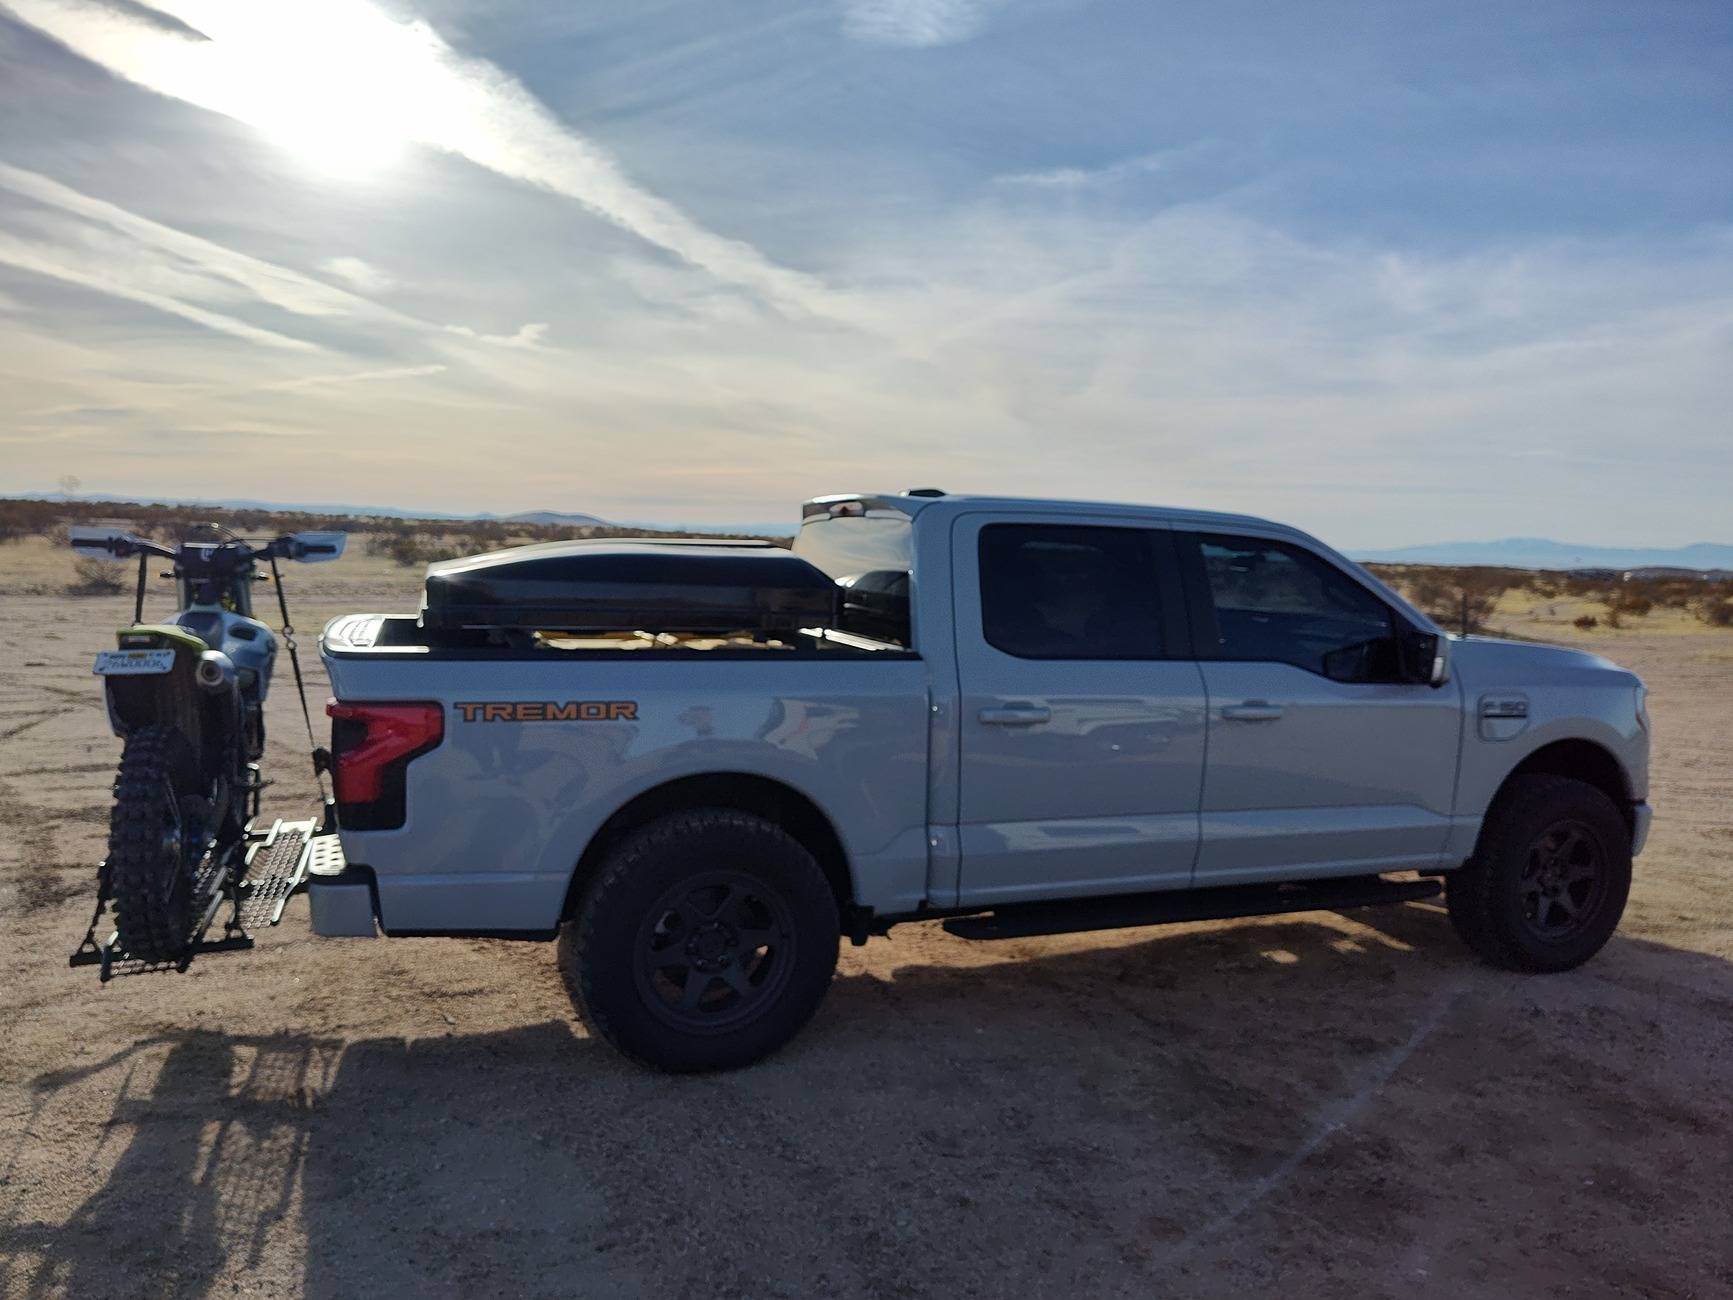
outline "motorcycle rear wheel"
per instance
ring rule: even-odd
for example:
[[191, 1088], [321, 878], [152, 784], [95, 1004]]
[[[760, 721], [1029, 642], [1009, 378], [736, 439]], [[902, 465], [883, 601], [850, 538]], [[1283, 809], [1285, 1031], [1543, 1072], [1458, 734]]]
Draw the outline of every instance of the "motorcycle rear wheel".
[[168, 961], [180, 958], [190, 943], [194, 919], [197, 864], [203, 856], [203, 832], [189, 817], [188, 773], [191, 766], [187, 742], [174, 727], [161, 725], [138, 728], [127, 735], [115, 787], [107, 868], [121, 947], [130, 955], [146, 961]]

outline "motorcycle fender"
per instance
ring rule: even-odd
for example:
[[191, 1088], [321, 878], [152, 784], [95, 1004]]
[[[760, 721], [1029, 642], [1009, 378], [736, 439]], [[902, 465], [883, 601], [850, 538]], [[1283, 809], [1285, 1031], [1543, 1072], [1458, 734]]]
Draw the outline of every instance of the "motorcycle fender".
[[134, 727], [160, 723], [174, 726], [193, 743], [198, 745], [200, 710], [198, 706], [199, 693], [194, 681], [195, 665], [207, 649], [202, 641], [177, 625], [145, 624], [119, 629], [118, 638], [122, 650], [165, 645], [177, 651], [174, 667], [166, 674], [143, 677], [105, 677], [105, 703], [113, 733], [125, 737]]
[[112, 689], [105, 682], [104, 697], [105, 706], [110, 727], [112, 732], [115, 736], [123, 738], [128, 733], [116, 710]]

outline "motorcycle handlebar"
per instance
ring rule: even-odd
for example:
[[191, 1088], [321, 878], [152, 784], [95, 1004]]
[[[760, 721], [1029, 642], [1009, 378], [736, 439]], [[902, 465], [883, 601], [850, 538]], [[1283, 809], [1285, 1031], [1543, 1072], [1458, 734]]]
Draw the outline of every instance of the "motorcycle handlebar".
[[[107, 545], [116, 559], [130, 558], [136, 555], [145, 554], [171, 559], [176, 557], [176, 548], [162, 545], [148, 539], [134, 538], [114, 538]], [[87, 541], [84, 546], [91, 545]]]
[[[345, 538], [341, 533], [283, 534], [268, 541], [254, 541], [231, 536], [222, 546], [234, 548], [247, 563], [281, 558], [308, 561], [339, 557], [343, 552]], [[147, 554], [179, 562], [184, 546], [164, 544], [117, 531], [109, 532], [100, 528], [75, 526], [70, 541], [74, 549], [86, 554], [119, 560]]]

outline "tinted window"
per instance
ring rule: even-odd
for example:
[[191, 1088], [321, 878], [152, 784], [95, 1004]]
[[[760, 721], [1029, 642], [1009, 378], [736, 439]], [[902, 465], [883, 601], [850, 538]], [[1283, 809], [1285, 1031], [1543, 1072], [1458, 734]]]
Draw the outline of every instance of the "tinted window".
[[1104, 527], [998, 524], [981, 529], [979, 555], [984, 637], [1004, 653], [1031, 659], [1155, 659], [1164, 657], [1154, 538], [1146, 529]]
[[1285, 662], [1341, 681], [1393, 680], [1396, 676], [1396, 652], [1391, 612], [1374, 594], [1324, 560], [1296, 546], [1256, 538], [1208, 535], [1199, 538], [1202, 561], [1213, 600], [1219, 635], [1219, 659]]

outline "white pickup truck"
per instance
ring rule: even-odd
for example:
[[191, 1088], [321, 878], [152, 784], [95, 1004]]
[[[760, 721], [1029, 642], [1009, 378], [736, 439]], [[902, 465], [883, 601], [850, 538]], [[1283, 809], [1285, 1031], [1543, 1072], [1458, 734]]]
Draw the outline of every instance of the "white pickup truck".
[[343, 616], [324, 629], [344, 870], [312, 879], [313, 924], [319, 934], [554, 936], [580, 1012], [596, 1032], [636, 1059], [672, 1071], [750, 1063], [790, 1039], [824, 998], [843, 934], [861, 943], [899, 921], [940, 918], [955, 935], [983, 939], [1402, 901], [1444, 892], [1453, 927], [1481, 957], [1511, 970], [1563, 971], [1592, 957], [1617, 926], [1649, 821], [1645, 689], [1634, 675], [1595, 655], [1553, 646], [1451, 636], [1352, 562], [1302, 532], [1256, 518], [1166, 509], [917, 492], [810, 500], [793, 551], [764, 544], [586, 541], [527, 547], [431, 566], [420, 614]]

